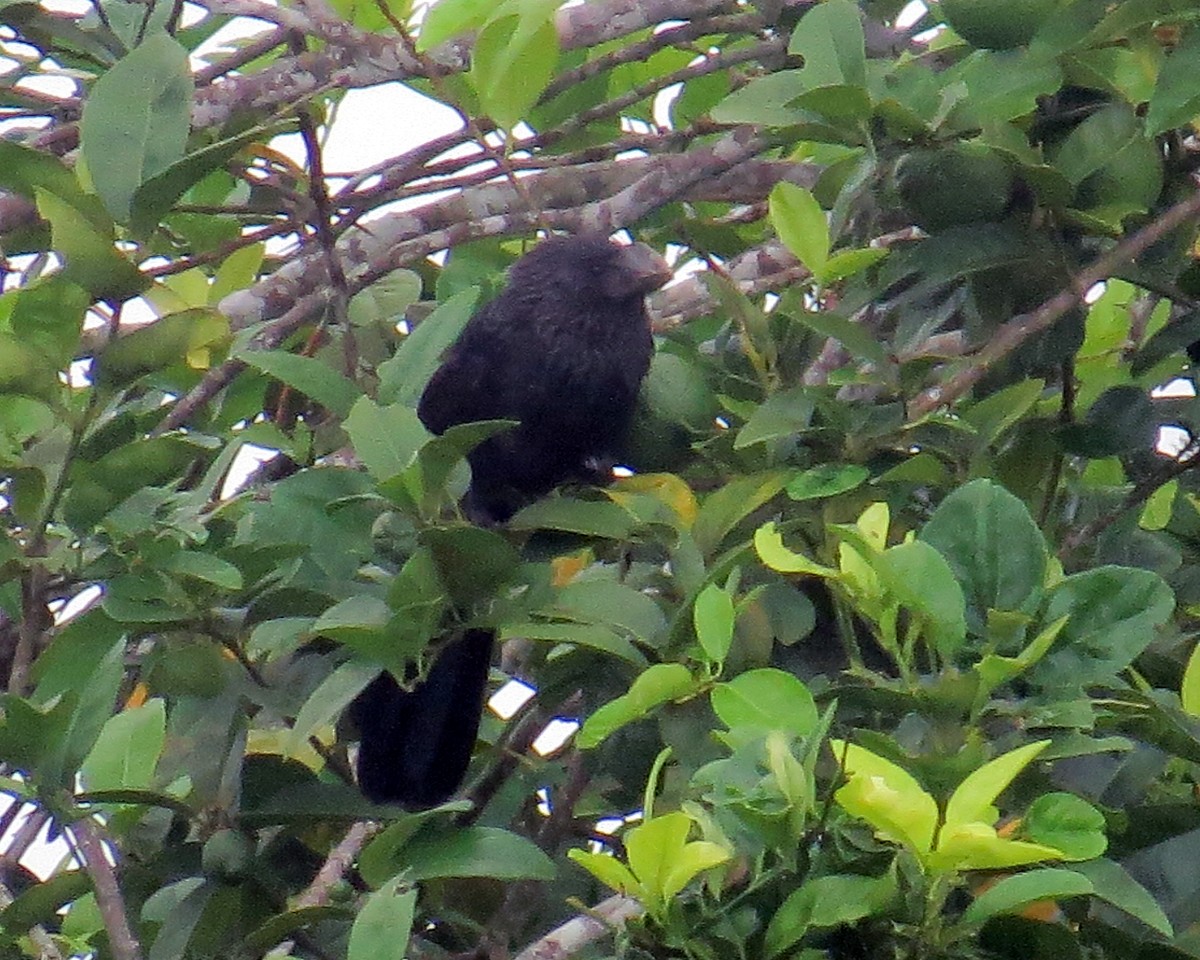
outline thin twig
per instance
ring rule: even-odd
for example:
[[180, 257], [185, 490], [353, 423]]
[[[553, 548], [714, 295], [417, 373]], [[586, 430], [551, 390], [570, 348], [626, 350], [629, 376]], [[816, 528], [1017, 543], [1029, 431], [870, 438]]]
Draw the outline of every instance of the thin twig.
[[265, 32], [258, 37], [252, 38], [229, 55], [212, 64], [196, 71], [195, 82], [198, 87], [207, 85], [222, 76], [240, 68], [286, 42], [289, 32], [283, 28], [276, 28]]
[[380, 828], [379, 824], [370, 822], [355, 822], [339, 843], [333, 848], [310, 884], [296, 899], [295, 908], [300, 909], [325, 905], [329, 900], [333, 887], [346, 875], [365, 844]]
[[74, 822], [67, 831], [74, 839], [80, 859], [92, 882], [98, 908], [107, 933], [114, 960], [141, 960], [140, 945], [129, 923], [123, 898], [114, 867], [110, 862], [95, 821], [88, 817]]
[[1200, 466], [1200, 439], [1192, 441], [1185, 450], [1150, 476], [1136, 483], [1128, 493], [1117, 508], [1098, 516], [1074, 529], [1064, 536], [1058, 557], [1065, 560], [1074, 550], [1096, 538], [1128, 511], [1141, 507], [1159, 489], [1185, 473]]

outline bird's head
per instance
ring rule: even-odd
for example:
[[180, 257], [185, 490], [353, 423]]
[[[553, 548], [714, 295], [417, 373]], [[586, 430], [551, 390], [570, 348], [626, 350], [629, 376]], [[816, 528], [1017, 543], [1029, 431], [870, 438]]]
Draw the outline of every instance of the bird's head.
[[673, 275], [668, 263], [649, 246], [639, 243], [625, 245], [614, 242], [599, 233], [586, 233], [573, 236], [552, 237], [543, 241], [514, 265], [510, 274], [510, 287], [530, 288], [535, 286], [559, 296], [570, 298], [597, 298], [620, 302], [642, 297], [665, 284]]

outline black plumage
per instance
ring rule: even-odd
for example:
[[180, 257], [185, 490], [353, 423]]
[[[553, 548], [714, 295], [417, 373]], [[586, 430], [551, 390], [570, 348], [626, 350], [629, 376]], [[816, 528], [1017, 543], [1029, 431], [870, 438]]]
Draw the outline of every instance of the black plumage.
[[361, 790], [368, 799], [381, 803], [397, 803], [414, 810], [443, 803], [458, 787], [469, 762], [477, 737], [494, 637], [490, 630], [470, 629], [450, 642], [437, 658], [424, 681], [413, 690], [404, 690], [387, 670], [369, 684], [354, 702], [351, 714], [361, 733], [356, 772]]
[[471, 453], [472, 482], [465, 502], [468, 515], [480, 522], [502, 522], [520, 507], [570, 479], [602, 480], [628, 429], [640, 384], [647, 371], [653, 348], [643, 297], [671, 277], [665, 260], [643, 244], [620, 246], [597, 234], [544, 240], [511, 268], [508, 287], [473, 316], [424, 390], [417, 414], [428, 429], [439, 434], [454, 425], [481, 420], [513, 419], [520, 425], [484, 442]]
[[[620, 246], [597, 234], [546, 239], [514, 264], [505, 290], [472, 317], [421, 395], [417, 414], [428, 429], [439, 435], [455, 424], [509, 418], [519, 425], [485, 441], [468, 455], [473, 477], [463, 504], [468, 517], [484, 525], [503, 522], [521, 507], [568, 480], [608, 481], [615, 455], [629, 427], [640, 384], [649, 367], [653, 346], [643, 298], [672, 275], [665, 261], [645, 245]], [[351, 710], [361, 733], [357, 767], [361, 789], [369, 799], [421, 809], [444, 801], [459, 787], [476, 741], [495, 636], [488, 630], [469, 629], [445, 646], [423, 684], [407, 692], [385, 671], [363, 691]]]

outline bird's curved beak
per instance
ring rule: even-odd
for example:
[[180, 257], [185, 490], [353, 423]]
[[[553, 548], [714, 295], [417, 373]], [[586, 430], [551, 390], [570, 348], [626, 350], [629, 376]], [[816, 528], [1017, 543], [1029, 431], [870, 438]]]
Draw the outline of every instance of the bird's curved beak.
[[661, 287], [673, 277], [673, 271], [663, 257], [644, 243], [635, 243], [622, 248], [620, 268], [617, 273], [621, 278], [623, 285], [627, 283], [626, 295], [638, 294], [645, 295]]

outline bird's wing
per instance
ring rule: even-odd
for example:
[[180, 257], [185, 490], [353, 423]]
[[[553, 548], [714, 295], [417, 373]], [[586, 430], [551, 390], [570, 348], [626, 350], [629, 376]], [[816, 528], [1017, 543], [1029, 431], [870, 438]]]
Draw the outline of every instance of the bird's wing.
[[450, 426], [497, 417], [495, 371], [497, 360], [496, 351], [490, 347], [487, 327], [477, 322], [482, 317], [478, 315], [471, 320], [458, 341], [449, 350], [442, 364], [429, 380], [418, 403], [418, 416], [427, 429], [436, 434], [443, 434]]

